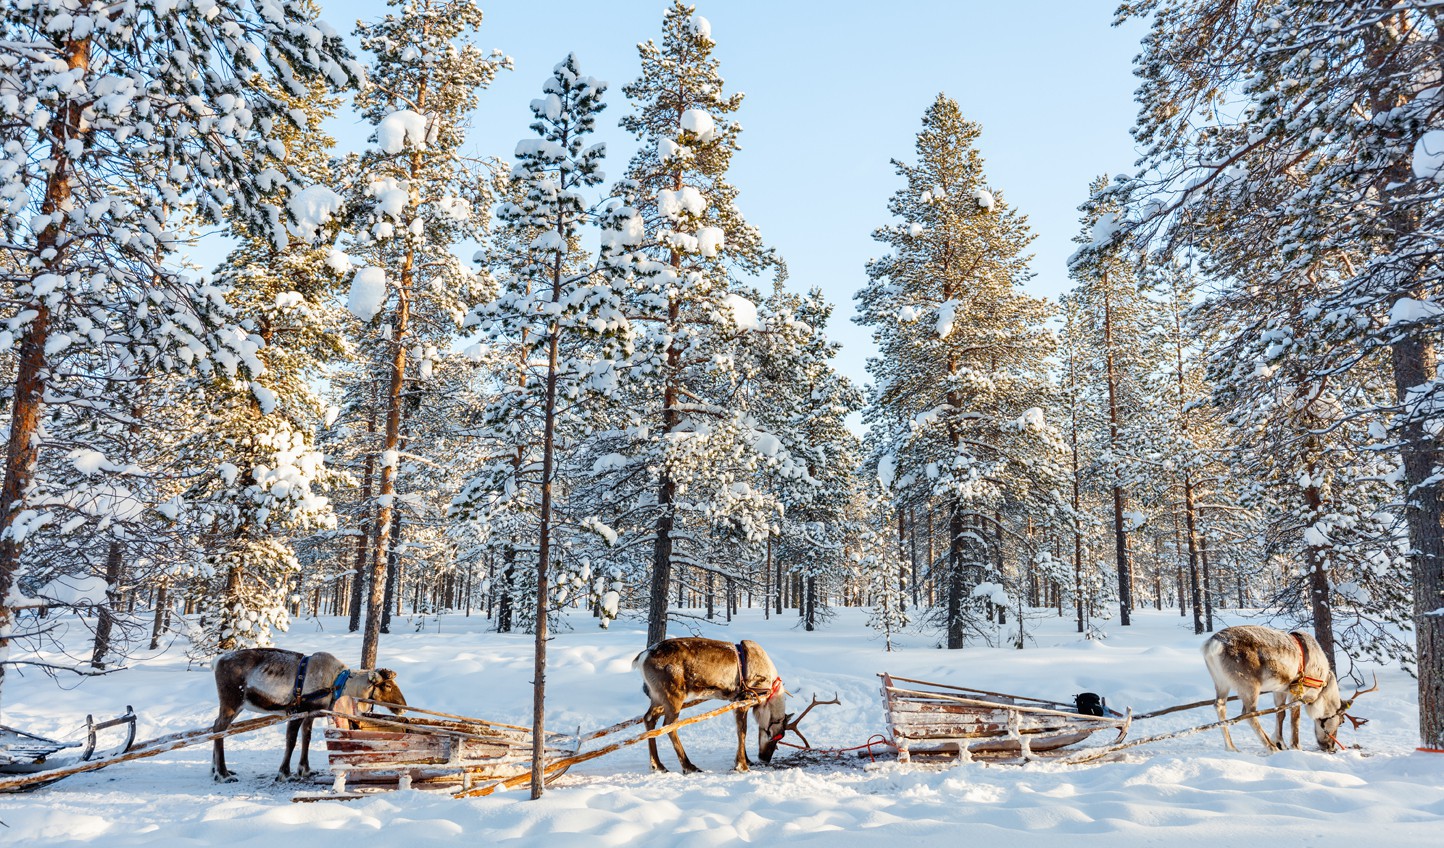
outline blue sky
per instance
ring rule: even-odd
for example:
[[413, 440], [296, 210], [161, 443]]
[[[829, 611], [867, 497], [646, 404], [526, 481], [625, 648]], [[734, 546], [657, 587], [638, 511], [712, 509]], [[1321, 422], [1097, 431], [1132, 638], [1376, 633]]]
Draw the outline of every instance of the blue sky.
[[[844, 344], [835, 364], [849, 377], [863, 382], [871, 343], [867, 331], [851, 323], [851, 297], [865, 282], [864, 262], [879, 252], [870, 232], [887, 221], [886, 200], [900, 184], [889, 159], [909, 159], [923, 113], [940, 90], [958, 101], [965, 117], [983, 124], [981, 144], [989, 182], [1028, 217], [1035, 233], [1032, 293], [1055, 297], [1069, 287], [1065, 265], [1088, 183], [1095, 175], [1131, 170], [1135, 153], [1128, 131], [1135, 113], [1131, 64], [1143, 28], [1110, 26], [1116, 0], [1040, 0], [1036, 2], [790, 2], [786, 0], [716, 0], [696, 4], [710, 23], [727, 89], [748, 95], [736, 119], [745, 127], [732, 171], [742, 211], [788, 262], [792, 289], [820, 286], [838, 308], [829, 334]], [[609, 107], [596, 135], [609, 144], [608, 176], [620, 176], [634, 144], [615, 124], [628, 107], [620, 89], [640, 72], [636, 43], [660, 36], [663, 0], [482, 2], [485, 20], [477, 40], [482, 49], [500, 48], [516, 62], [481, 97], [469, 140], [473, 153], [506, 157], [528, 132], [529, 106], [554, 64], [573, 51], [584, 72], [610, 82]], [[323, 0], [323, 18], [343, 33], [385, 11], [384, 0]], [[344, 150], [363, 145], [369, 128], [344, 114], [331, 126]]]

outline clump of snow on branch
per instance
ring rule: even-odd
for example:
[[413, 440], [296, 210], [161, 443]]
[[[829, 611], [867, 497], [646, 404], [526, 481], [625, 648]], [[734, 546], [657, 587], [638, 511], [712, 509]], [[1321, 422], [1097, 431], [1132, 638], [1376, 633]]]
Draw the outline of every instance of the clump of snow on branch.
[[366, 267], [357, 270], [353, 277], [347, 302], [347, 309], [361, 321], [370, 322], [381, 309], [386, 297], [387, 288], [385, 271], [378, 267]]

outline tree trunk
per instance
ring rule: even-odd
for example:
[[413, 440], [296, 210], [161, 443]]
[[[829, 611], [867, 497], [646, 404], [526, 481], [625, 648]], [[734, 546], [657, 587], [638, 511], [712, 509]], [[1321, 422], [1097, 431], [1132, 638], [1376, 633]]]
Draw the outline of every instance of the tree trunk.
[[1199, 536], [1197, 530], [1197, 517], [1194, 488], [1191, 473], [1186, 471], [1184, 477], [1185, 513], [1186, 541], [1188, 556], [1191, 603], [1193, 608], [1194, 630], [1195, 634], [1201, 634], [1205, 632], [1203, 619], [1201, 613], [1203, 607], [1200, 596], [1200, 577]]
[[395, 519], [393, 543], [388, 552], [382, 618], [380, 629], [381, 633], [389, 634], [393, 608], [399, 612], [400, 591], [399, 580], [400, 576], [399, 545], [402, 537], [403, 525], [402, 515], [398, 514]]
[[[1441, 461], [1437, 445], [1416, 416], [1409, 416], [1402, 428], [1400, 449], [1408, 495], [1405, 512], [1411, 551], [1419, 701], [1420, 745], [1431, 750], [1444, 749], [1444, 530], [1440, 527], [1444, 513], [1438, 483], [1429, 483]], [[1396, 397], [1407, 412], [1411, 390], [1435, 379], [1437, 360], [1433, 343], [1423, 338], [1406, 338], [1395, 343], [1391, 350]]]
[[106, 602], [100, 609], [94, 639], [91, 667], [98, 670], [104, 670], [107, 664], [106, 659], [111, 647], [112, 635], [116, 618], [115, 612], [120, 600], [120, 585], [124, 560], [122, 547], [120, 541], [112, 540], [108, 547], [105, 576], [106, 584]]
[[374, 668], [377, 660], [381, 620], [383, 616], [385, 584], [396, 498], [404, 381], [407, 354], [406, 343], [410, 320], [410, 294], [413, 272], [414, 254], [409, 249], [404, 259], [397, 294], [397, 304], [392, 323], [390, 377], [386, 398], [386, 417], [383, 441], [383, 454], [376, 517], [376, 536], [373, 549], [360, 668]]
[[160, 643], [160, 638], [165, 629], [169, 604], [168, 591], [168, 581], [163, 577], [157, 586], [156, 597], [153, 614], [152, 632], [148, 650], [157, 650]]
[[[1123, 516], [1125, 498], [1122, 486], [1116, 482], [1112, 487], [1113, 507], [1113, 525], [1120, 611], [1120, 626], [1130, 626], [1130, 613], [1133, 609], [1132, 588], [1132, 568], [1129, 556]], [[1102, 281], [1104, 289], [1104, 336], [1106, 375], [1109, 412], [1109, 447], [1115, 458], [1120, 448], [1120, 416], [1118, 400], [1118, 378], [1113, 340], [1113, 323], [1111, 311], [1111, 301], [1107, 288], [1108, 282], [1106, 272]]]
[[370, 539], [375, 527], [372, 491], [375, 469], [375, 453], [371, 450], [370, 437], [375, 433], [377, 408], [379, 400], [376, 396], [375, 383], [368, 380], [372, 389], [370, 406], [367, 417], [367, 449], [363, 463], [363, 475], [357, 525], [358, 532], [354, 556], [354, 572], [351, 579], [352, 588], [349, 599], [349, 613], [348, 632], [356, 632], [361, 628], [363, 589], [365, 585], [366, 559], [371, 546]]
[[964, 642], [963, 606], [967, 583], [964, 571], [964, 553], [963, 549], [964, 527], [961, 502], [953, 501], [948, 523], [949, 533], [949, 564], [948, 573], [946, 630], [947, 634], [947, 648], [952, 649], [962, 649]]

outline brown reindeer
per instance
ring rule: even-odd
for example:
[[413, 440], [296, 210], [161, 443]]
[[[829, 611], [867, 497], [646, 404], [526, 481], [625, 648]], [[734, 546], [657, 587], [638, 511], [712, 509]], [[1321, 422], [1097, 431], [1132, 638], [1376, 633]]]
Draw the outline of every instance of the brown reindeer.
[[[642, 672], [644, 692], [652, 702], [644, 717], [647, 730], [654, 729], [659, 716], [665, 725], [674, 722], [685, 704], [698, 699], [743, 700], [756, 697], [763, 699], [751, 709], [758, 728], [758, 755], [763, 763], [769, 763], [781, 738], [786, 731], [789, 717], [785, 712], [785, 694], [780, 676], [767, 654], [754, 642], [745, 640], [737, 644], [705, 638], [676, 638], [662, 641], [638, 654], [632, 665]], [[736, 771], [747, 771], [749, 766], [745, 746], [747, 709], [735, 711], [737, 732]], [[677, 731], [673, 730], [669, 735], [683, 772], [701, 772], [688, 758]], [[656, 738], [648, 739], [651, 768], [656, 771], [667, 771], [658, 758]]]
[[[264, 713], [294, 713], [331, 708], [340, 697], [381, 701], [399, 715], [406, 701], [395, 681], [396, 673], [390, 669], [350, 670], [333, 655], [322, 652], [308, 656], [292, 651], [273, 648], [257, 648], [226, 652], [215, 661], [214, 669], [220, 711], [212, 727], [213, 733], [227, 729], [243, 708]], [[290, 762], [299, 730], [302, 739], [297, 778], [304, 779], [310, 775], [309, 750], [313, 718], [288, 721], [284, 758], [277, 775], [277, 780], [290, 779]], [[226, 768], [223, 739], [214, 740], [212, 777], [218, 782], [234, 782], [238, 777]]]
[[[1220, 721], [1226, 720], [1225, 704], [1230, 691], [1238, 691], [1243, 715], [1256, 711], [1261, 692], [1273, 692], [1275, 707], [1283, 707], [1293, 697], [1289, 710], [1292, 748], [1299, 748], [1300, 703], [1304, 706], [1313, 720], [1316, 742], [1321, 750], [1329, 752], [1340, 746], [1335, 735], [1347, 711], [1359, 694], [1378, 688], [1357, 691], [1352, 699], [1341, 700], [1336, 679], [1322, 648], [1313, 635], [1302, 632], [1286, 632], [1252, 624], [1226, 628], [1213, 635], [1203, 645], [1204, 660], [1215, 685], [1217, 710]], [[1283, 749], [1284, 709], [1277, 712], [1276, 739], [1270, 739], [1256, 716], [1248, 720], [1269, 752]], [[1228, 750], [1237, 751], [1226, 723], [1222, 728]], [[1356, 726], [1365, 720], [1350, 717]]]

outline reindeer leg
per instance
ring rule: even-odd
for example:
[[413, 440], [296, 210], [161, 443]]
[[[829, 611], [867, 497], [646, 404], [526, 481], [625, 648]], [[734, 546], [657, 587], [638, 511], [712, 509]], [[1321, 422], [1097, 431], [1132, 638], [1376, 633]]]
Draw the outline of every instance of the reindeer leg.
[[[212, 732], [220, 732], [229, 728], [241, 710], [242, 699], [238, 691], [233, 697], [228, 698], [223, 692], [220, 696], [221, 702], [218, 715], [211, 728]], [[212, 777], [215, 782], [236, 782], [239, 778], [226, 768], [223, 739], [217, 738], [213, 744], [213, 754]]]
[[[656, 738], [651, 736], [648, 740], [650, 767], [653, 771], [668, 771], [659, 759]], [[654, 729], [657, 719], [662, 713], [662, 707], [653, 704], [644, 715], [644, 725], [648, 731]]]
[[[1252, 716], [1248, 720], [1268, 752], [1274, 752], [1277, 748], [1267, 734], [1257, 716]], [[1258, 691], [1240, 692], [1243, 714], [1254, 713], [1257, 709]]]
[[734, 770], [740, 772], [747, 772], [751, 764], [746, 755], [745, 740], [747, 721], [747, 710], [739, 709], [734, 711], [737, 727], [737, 749]]
[[290, 779], [291, 775], [290, 763], [302, 721], [298, 719], [287, 722], [286, 731], [286, 740], [283, 760], [275, 778], [278, 782]]
[[309, 748], [311, 741], [314, 718], [307, 718], [302, 721], [301, 728], [301, 750], [297, 773], [297, 777], [303, 779], [309, 778], [313, 772], [309, 762]]
[[[702, 771], [690, 761], [681, 742], [678, 731], [674, 728], [669, 735], [680, 764], [684, 773], [698, 773]], [[675, 707], [669, 704], [664, 710], [664, 723], [669, 725], [675, 722], [680, 713], [681, 705], [679, 704]]]
[[[1226, 706], [1228, 694], [1228, 690], [1216, 691], [1215, 706], [1220, 722], [1227, 721]], [[1224, 736], [1227, 750], [1236, 752], [1238, 751], [1231, 737], [1230, 728], [1229, 724], [1221, 724], [1220, 727]]]

